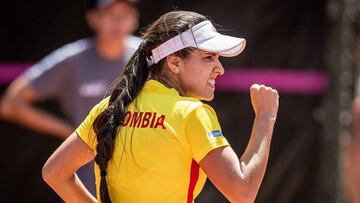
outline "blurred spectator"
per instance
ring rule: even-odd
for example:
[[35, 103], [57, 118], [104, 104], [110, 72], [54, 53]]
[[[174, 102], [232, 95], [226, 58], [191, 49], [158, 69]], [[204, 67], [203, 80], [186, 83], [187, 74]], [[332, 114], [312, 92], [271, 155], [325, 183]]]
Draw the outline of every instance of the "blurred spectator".
[[[138, 25], [138, 14], [137, 10], [132, 2], [125, 0], [98, 0], [95, 7], [86, 12], [86, 19], [90, 27], [95, 33], [94, 37], [79, 40], [64, 46], [54, 51], [31, 67], [24, 73], [17, 78], [8, 88], [1, 101], [0, 108], [0, 114], [3, 118], [20, 124], [30, 128], [65, 140], [74, 130], [77, 125], [82, 121], [92, 107], [102, 99], [107, 89], [111, 83], [120, 73], [130, 57], [140, 43], [140, 39], [131, 35], [136, 29]], [[56, 99], [59, 102], [64, 113], [68, 120], [64, 120], [33, 106], [32, 103], [50, 98]], [[93, 172], [93, 162], [81, 168], [78, 172], [78, 176], [90, 191], [95, 195], [95, 182]]]
[[353, 103], [353, 107], [352, 111], [353, 115], [353, 123], [352, 127], [353, 133], [349, 140], [347, 140], [346, 145], [344, 149], [344, 173], [346, 193], [349, 203], [360, 203], [360, 94], [355, 99]]
[[347, 200], [351, 203], [360, 203], [360, 141], [360, 77], [359, 73], [360, 63], [360, 39], [357, 40], [355, 44], [354, 57], [354, 62], [357, 74], [355, 89], [355, 96], [352, 107], [352, 123], [351, 127], [352, 129], [352, 133], [350, 137], [346, 140], [344, 148], [344, 172], [343, 170], [345, 185], [345, 192], [347, 196]]

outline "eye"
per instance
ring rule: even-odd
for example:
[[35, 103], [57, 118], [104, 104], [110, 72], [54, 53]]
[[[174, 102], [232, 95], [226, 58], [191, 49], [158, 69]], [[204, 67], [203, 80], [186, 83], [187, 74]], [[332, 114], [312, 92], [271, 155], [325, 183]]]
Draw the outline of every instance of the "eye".
[[208, 60], [213, 60], [214, 59], [214, 55], [211, 55], [203, 57]]

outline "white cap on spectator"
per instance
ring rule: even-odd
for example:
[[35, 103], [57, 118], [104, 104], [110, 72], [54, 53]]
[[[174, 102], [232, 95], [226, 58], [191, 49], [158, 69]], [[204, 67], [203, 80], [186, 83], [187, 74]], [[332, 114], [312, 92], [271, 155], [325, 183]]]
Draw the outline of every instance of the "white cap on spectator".
[[149, 67], [154, 64], [158, 63], [162, 59], [169, 55], [187, 47], [193, 47], [205, 51], [219, 53], [219, 55], [226, 57], [231, 57], [235, 56], [239, 54], [244, 50], [246, 42], [245, 39], [224, 35], [217, 32], [215, 28], [210, 21], [206, 20], [192, 27], [188, 30], [172, 38], [160, 45], [156, 48], [152, 50], [151, 55], [147, 59], [147, 63]]

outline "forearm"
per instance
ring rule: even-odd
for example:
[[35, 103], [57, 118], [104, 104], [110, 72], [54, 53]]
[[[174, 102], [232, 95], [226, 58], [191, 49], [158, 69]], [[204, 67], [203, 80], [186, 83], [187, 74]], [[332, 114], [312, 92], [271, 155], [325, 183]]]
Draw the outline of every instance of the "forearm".
[[61, 198], [67, 202], [75, 203], [78, 202], [96, 202], [96, 199], [89, 193], [75, 173], [80, 167], [90, 162], [94, 157], [94, 152], [87, 144], [83, 142], [81, 138], [74, 132], [71, 136], [64, 141], [61, 145], [50, 157], [45, 164], [42, 170], [42, 177]]
[[353, 102], [352, 111], [352, 120], [351, 124], [352, 132], [355, 137], [360, 137], [360, 104], [360, 98], [358, 95]]
[[18, 101], [9, 101], [11, 100], [2, 102], [2, 109], [1, 113], [2, 117], [6, 119], [20, 124], [31, 129], [51, 135], [64, 139], [69, 136], [74, 129], [75, 128], [63, 120], [54, 116], [31, 105], [24, 102]]
[[69, 177], [65, 178], [60, 176], [57, 176], [55, 180], [48, 179], [44, 177], [45, 180], [49, 185], [65, 202], [76, 203], [93, 203], [97, 202], [96, 198], [92, 196], [82, 183], [75, 173]]
[[273, 129], [275, 122], [275, 118], [270, 118], [266, 117], [264, 118], [255, 118], [253, 125], [252, 133], [248, 144], [246, 149], [244, 153], [240, 159], [240, 168], [245, 182], [248, 184], [247, 187], [249, 189], [249, 193], [254, 193], [256, 194], [250, 195], [255, 197], [257, 192], [260, 187], [262, 180], [264, 176], [268, 160]]

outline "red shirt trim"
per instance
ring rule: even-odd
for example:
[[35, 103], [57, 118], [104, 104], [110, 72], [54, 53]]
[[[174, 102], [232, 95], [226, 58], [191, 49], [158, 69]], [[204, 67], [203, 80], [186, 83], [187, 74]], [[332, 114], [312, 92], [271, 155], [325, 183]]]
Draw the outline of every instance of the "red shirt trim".
[[187, 203], [192, 203], [193, 201], [194, 195], [193, 195], [195, 187], [199, 177], [199, 167], [198, 163], [194, 160], [192, 160], [191, 168], [190, 173], [190, 179], [189, 186], [188, 190]]

